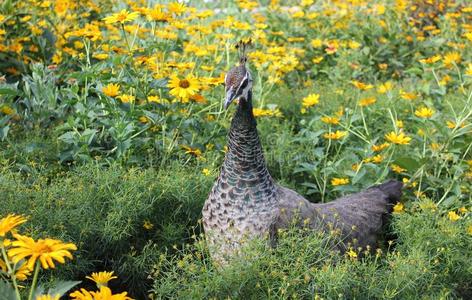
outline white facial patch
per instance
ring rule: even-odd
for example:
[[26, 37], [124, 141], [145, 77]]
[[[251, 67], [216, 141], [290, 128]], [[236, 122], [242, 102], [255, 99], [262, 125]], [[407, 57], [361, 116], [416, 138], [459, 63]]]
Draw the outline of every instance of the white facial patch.
[[252, 78], [250, 73], [246, 70], [245, 76], [244, 77], [237, 89], [236, 97], [242, 97], [246, 99], [248, 98], [248, 93], [252, 88]]

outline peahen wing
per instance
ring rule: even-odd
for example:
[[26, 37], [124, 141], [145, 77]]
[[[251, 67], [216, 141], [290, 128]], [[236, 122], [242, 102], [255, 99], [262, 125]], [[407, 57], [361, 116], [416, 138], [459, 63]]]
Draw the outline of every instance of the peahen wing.
[[300, 195], [293, 191], [283, 187], [279, 187], [280, 205], [280, 215], [278, 219], [277, 227], [284, 227], [293, 222], [294, 218], [300, 218], [306, 225], [308, 220], [309, 226], [316, 230], [325, 230], [337, 236], [342, 243], [339, 243], [339, 249], [343, 251], [349, 247], [349, 243], [355, 247], [360, 247], [364, 248], [368, 245], [375, 246], [377, 242], [377, 237], [380, 232], [386, 216], [391, 210], [392, 204], [399, 200], [401, 193], [402, 183], [395, 181], [390, 181], [383, 184], [369, 188], [364, 191], [346, 196], [340, 198], [328, 203], [316, 204], [311, 203]]

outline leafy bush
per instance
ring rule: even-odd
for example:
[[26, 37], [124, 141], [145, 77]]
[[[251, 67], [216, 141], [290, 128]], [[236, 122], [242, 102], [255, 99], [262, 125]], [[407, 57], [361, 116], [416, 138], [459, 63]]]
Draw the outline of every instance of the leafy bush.
[[[472, 149], [472, 9], [466, 1], [387, 0], [369, 1], [256, 1], [169, 3], [161, 4], [154, 1], [17, 1], [7, 0], [0, 3], [0, 218], [10, 213], [28, 214], [27, 233], [35, 237], [45, 234], [75, 243], [79, 247], [75, 261], [41, 278], [48, 284], [54, 277], [67, 280], [80, 279], [94, 271], [115, 271], [120, 278], [113, 290], [129, 289], [133, 296], [144, 299], [152, 284], [155, 297], [236, 297], [364, 298], [470, 298], [470, 265]], [[393, 177], [403, 181], [406, 187], [392, 229], [399, 239], [380, 253], [343, 259], [324, 248], [321, 237], [288, 233], [277, 249], [253, 253], [258, 260], [237, 264], [222, 272], [210, 266], [198, 223], [201, 208], [222, 163], [231, 113], [222, 109], [224, 75], [237, 60], [234, 42], [250, 37], [254, 41], [248, 64], [254, 79], [254, 110], [270, 173], [275, 179], [317, 202], [324, 202]]]
[[75, 260], [60, 270], [58, 276], [69, 278], [82, 278], [93, 270], [114, 270], [122, 280], [121, 284], [134, 292], [146, 293], [147, 273], [162, 250], [186, 242], [194, 233], [192, 228], [200, 217], [201, 208], [211, 185], [211, 178], [196, 173], [190, 168], [176, 166], [158, 171], [153, 170], [127, 169], [114, 165], [109, 168], [103, 168], [96, 164], [91, 164], [80, 167], [73, 171], [50, 178], [40, 176], [24, 181], [20, 175], [9, 172], [2, 173], [0, 183], [3, 198], [0, 214], [17, 213], [28, 215], [30, 220], [26, 225], [26, 233], [33, 236], [47, 235], [74, 242], [78, 248]]
[[357, 255], [350, 254], [343, 257], [330, 251], [325, 245], [323, 236], [292, 229], [284, 233], [276, 249], [268, 249], [260, 244], [247, 248], [244, 256], [226, 269], [216, 269], [210, 264], [203, 240], [199, 240], [196, 244], [183, 247], [179, 256], [162, 256], [154, 271], [155, 281], [153, 291], [159, 297], [173, 299], [220, 298], [257, 299], [263, 298], [284, 299], [288, 298], [319, 299], [346, 298], [351, 299], [416, 299], [420, 295], [426, 298], [469, 298], [472, 292], [472, 286], [469, 279], [472, 274], [472, 237], [463, 234], [468, 222], [454, 223], [445, 216], [431, 210], [431, 202], [421, 201], [404, 214], [396, 215], [392, 227], [398, 235], [398, 241], [385, 249], [379, 249]]

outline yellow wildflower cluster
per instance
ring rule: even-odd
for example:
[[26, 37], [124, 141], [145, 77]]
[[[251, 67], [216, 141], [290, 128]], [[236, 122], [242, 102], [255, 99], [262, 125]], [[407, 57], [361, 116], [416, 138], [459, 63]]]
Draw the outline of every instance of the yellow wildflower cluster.
[[280, 117], [282, 116], [282, 112], [278, 109], [267, 109], [257, 108], [253, 108], [253, 113], [255, 117], [267, 117], [269, 116]]
[[385, 139], [389, 142], [394, 144], [403, 145], [407, 145], [410, 143], [411, 139], [410, 137], [406, 136], [403, 132], [399, 132], [398, 134], [392, 131], [392, 132], [389, 133], [385, 135]]
[[304, 108], [308, 108], [313, 106], [319, 103], [320, 94], [311, 94], [302, 99], [302, 105]]
[[324, 134], [323, 136], [325, 139], [334, 140], [339, 140], [343, 138], [348, 135], [347, 131], [342, 131], [338, 130], [334, 132], [329, 132]]
[[347, 178], [332, 178], [331, 181], [331, 185], [334, 186], [345, 185], [349, 183], [349, 179]]
[[[71, 251], [77, 249], [75, 245], [71, 243], [64, 243], [61, 241], [49, 238], [36, 240], [26, 236], [18, 234], [16, 228], [27, 221], [25, 217], [18, 215], [10, 214], [0, 220], [0, 249], [3, 254], [3, 259], [0, 258], [0, 271], [7, 275], [13, 284], [16, 294], [19, 300], [19, 293], [17, 280], [24, 281], [34, 272], [33, 286], [31, 287], [31, 291], [35, 290], [36, 279], [41, 266], [44, 269], [55, 268], [55, 262], [65, 263], [65, 258], [72, 259]], [[13, 237], [13, 240], [8, 237]]]
[[[65, 243], [59, 240], [52, 239], [48, 238], [35, 240], [30, 237], [22, 235], [17, 233], [17, 227], [26, 222], [28, 220], [20, 215], [10, 214], [0, 220], [0, 252], [3, 253], [3, 259], [0, 257], [0, 273], [6, 275], [14, 287], [17, 299], [21, 299], [17, 281], [24, 281], [29, 278], [33, 274], [32, 286], [30, 288], [30, 295], [32, 295], [37, 286], [37, 282], [38, 274], [41, 268], [45, 270], [56, 267], [56, 263], [65, 264], [65, 258], [73, 259], [71, 252], [78, 249], [73, 243]], [[132, 300], [132, 298], [128, 297], [126, 292], [115, 294], [107, 287], [109, 281], [118, 278], [111, 272], [98, 272], [86, 277], [96, 283], [100, 291], [90, 292], [84, 289], [71, 293], [70, 297], [75, 300], [90, 300], [103, 299]], [[42, 295], [37, 295], [35, 299], [49, 300], [54, 299], [59, 299], [63, 294], [44, 294]], [[9, 239], [10, 235], [13, 239]]]

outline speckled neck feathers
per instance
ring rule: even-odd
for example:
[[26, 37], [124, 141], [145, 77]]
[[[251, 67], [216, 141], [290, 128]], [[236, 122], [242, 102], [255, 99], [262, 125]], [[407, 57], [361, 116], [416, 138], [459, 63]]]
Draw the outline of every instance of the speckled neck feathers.
[[[273, 196], [275, 188], [274, 183], [266, 167], [265, 161], [261, 145], [256, 126], [257, 124], [252, 111], [252, 92], [250, 92], [248, 99], [240, 99], [237, 110], [233, 118], [228, 137], [228, 149], [218, 182], [219, 185], [226, 187], [227, 185], [235, 187], [235, 193], [228, 195], [230, 199], [236, 201], [240, 200], [249, 201], [270, 201], [276, 198]], [[250, 191], [253, 193], [243, 193], [238, 196], [238, 191]]]

